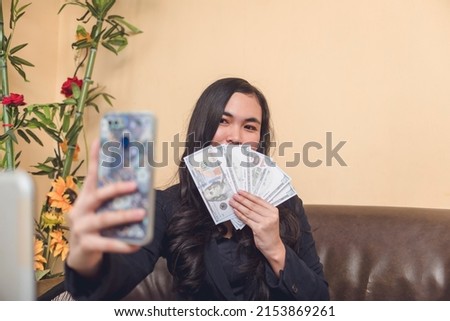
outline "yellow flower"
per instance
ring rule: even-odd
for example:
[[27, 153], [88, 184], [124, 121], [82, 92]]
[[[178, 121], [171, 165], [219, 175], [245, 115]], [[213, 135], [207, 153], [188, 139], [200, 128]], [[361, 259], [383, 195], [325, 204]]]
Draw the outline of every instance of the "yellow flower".
[[44, 263], [47, 263], [47, 260], [42, 256], [43, 250], [44, 252], [43, 245], [43, 241], [39, 240], [35, 238], [34, 241], [34, 270], [44, 270]]
[[51, 240], [50, 245], [50, 251], [53, 255], [53, 256], [57, 258], [60, 254], [63, 262], [66, 258], [69, 250], [69, 247], [67, 242], [63, 237], [63, 233], [60, 229], [56, 231], [50, 233]]
[[48, 227], [51, 229], [55, 226], [64, 224], [65, 220], [64, 221], [64, 217], [61, 213], [49, 212], [45, 212], [42, 217], [43, 221], [43, 226], [44, 228]]
[[58, 177], [52, 184], [52, 191], [46, 194], [50, 199], [50, 206], [61, 209], [63, 213], [67, 213], [72, 207], [72, 205], [76, 198], [77, 194], [77, 186], [74, 182], [72, 176], [68, 176], [65, 181], [62, 177]]
[[[60, 146], [64, 154], [66, 154], [68, 149], [68, 142], [69, 141], [65, 140], [61, 143], [59, 143]], [[77, 143], [75, 149], [75, 150], [73, 154], [73, 159], [74, 161], [78, 161], [78, 156], [80, 151], [80, 147]]]

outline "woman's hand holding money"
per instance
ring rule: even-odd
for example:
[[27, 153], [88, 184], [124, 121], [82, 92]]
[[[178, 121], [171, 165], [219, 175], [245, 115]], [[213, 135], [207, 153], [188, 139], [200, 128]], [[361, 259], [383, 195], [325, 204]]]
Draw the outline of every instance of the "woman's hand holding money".
[[279, 276], [280, 270], [284, 269], [286, 251], [279, 233], [279, 213], [277, 208], [261, 198], [245, 191], [240, 191], [232, 197], [229, 203], [233, 208], [237, 217], [251, 228], [254, 238], [256, 246], [266, 258], [277, 276]]

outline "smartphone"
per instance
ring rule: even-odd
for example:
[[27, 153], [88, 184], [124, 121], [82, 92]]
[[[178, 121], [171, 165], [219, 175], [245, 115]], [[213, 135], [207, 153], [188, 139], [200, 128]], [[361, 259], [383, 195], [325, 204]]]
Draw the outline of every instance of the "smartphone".
[[0, 201], [1, 205], [0, 218], [0, 226], [2, 230], [0, 234], [0, 257], [2, 257], [0, 280], [0, 301], [8, 300], [17, 301], [28, 301], [36, 299], [36, 283], [33, 269], [34, 265], [33, 240], [34, 231], [33, 218], [36, 212], [35, 203], [35, 187], [30, 174], [18, 169], [14, 171], [0, 173]]
[[156, 121], [154, 115], [149, 112], [116, 112], [106, 114], [102, 117], [100, 125], [100, 142], [98, 180], [98, 187], [121, 181], [135, 181], [138, 189], [133, 193], [118, 197], [108, 201], [101, 205], [97, 212], [99, 214], [106, 212], [138, 208], [145, 209], [146, 215], [142, 221], [135, 223], [118, 226], [101, 231], [103, 236], [115, 238], [131, 244], [142, 245], [146, 244], [152, 240], [154, 225], [154, 196], [153, 179], [154, 175], [153, 160]]

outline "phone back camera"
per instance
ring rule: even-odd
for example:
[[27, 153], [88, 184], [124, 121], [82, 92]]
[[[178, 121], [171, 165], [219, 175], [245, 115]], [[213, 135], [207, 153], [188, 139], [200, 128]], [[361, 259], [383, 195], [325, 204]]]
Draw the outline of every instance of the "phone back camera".
[[128, 136], [124, 136], [122, 140], [122, 142], [124, 149], [128, 149], [129, 148], [130, 138]]

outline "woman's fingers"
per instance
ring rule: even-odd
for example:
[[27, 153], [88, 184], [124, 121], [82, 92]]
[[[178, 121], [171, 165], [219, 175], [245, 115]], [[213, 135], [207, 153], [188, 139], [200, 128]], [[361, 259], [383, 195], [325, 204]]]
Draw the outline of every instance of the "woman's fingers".
[[252, 202], [264, 206], [262, 205], [269, 204], [266, 201], [259, 197], [255, 195], [250, 193], [240, 189], [236, 195], [251, 201]]
[[80, 246], [86, 251], [90, 251], [94, 252], [99, 251], [103, 253], [131, 253], [136, 251], [141, 247], [136, 245], [128, 244], [120, 240], [111, 238], [103, 237], [99, 235], [90, 234], [83, 237], [80, 241]]
[[103, 187], [98, 189], [90, 200], [92, 202], [92, 206], [97, 209], [100, 205], [109, 200], [116, 197], [121, 196], [132, 193], [137, 190], [137, 186], [136, 182], [130, 181], [126, 182], [120, 182], [112, 184], [109, 184]]
[[264, 200], [256, 196], [244, 191], [239, 191], [230, 201], [230, 205], [236, 210], [249, 219], [256, 222], [262, 218], [270, 215], [276, 208]]
[[74, 225], [71, 231], [76, 234], [94, 233], [99, 231], [105, 229], [119, 225], [130, 223], [137, 222], [143, 219], [145, 215], [145, 209], [133, 209], [131, 210], [126, 210], [110, 212], [105, 212], [100, 214], [92, 215], [80, 218], [78, 220]]
[[80, 196], [76, 199], [74, 209], [72, 212], [72, 216], [82, 216], [96, 212], [99, 207], [105, 202], [116, 197], [125, 195], [134, 192], [137, 188], [136, 182], [117, 182], [119, 183], [109, 184], [101, 188], [88, 191], [84, 190], [84, 193], [80, 193]]

